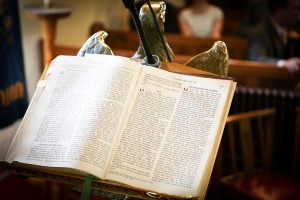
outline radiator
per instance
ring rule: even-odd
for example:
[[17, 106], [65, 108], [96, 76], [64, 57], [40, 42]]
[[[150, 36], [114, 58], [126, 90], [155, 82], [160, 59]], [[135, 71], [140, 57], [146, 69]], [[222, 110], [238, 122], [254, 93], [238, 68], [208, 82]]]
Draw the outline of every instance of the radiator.
[[238, 113], [255, 110], [263, 108], [276, 108], [276, 112], [275, 135], [275, 150], [274, 155], [276, 155], [275, 159], [275, 163], [277, 163], [276, 169], [288, 174], [291, 170], [290, 167], [292, 162], [294, 139], [295, 139], [296, 115], [295, 111], [296, 107], [300, 105], [300, 93], [295, 91], [261, 88], [241, 87], [237, 87], [234, 96], [230, 110], [229, 114], [233, 114]]

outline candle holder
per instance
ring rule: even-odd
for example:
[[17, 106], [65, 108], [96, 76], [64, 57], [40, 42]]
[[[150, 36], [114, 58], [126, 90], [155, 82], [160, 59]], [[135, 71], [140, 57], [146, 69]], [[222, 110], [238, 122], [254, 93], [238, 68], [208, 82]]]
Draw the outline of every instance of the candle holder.
[[56, 35], [56, 24], [58, 19], [64, 18], [70, 15], [72, 10], [71, 8], [65, 6], [59, 5], [55, 5], [49, 0], [44, 0], [44, 2], [42, 3], [25, 5], [24, 10], [28, 16], [34, 18], [38, 18], [41, 22], [42, 39], [43, 45], [42, 58], [42, 70], [44, 65], [54, 58], [54, 42]]

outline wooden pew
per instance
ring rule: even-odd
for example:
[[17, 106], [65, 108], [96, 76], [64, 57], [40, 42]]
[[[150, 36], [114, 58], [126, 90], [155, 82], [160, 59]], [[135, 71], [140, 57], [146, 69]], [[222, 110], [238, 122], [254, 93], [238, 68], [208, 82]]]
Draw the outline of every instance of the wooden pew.
[[[175, 54], [182, 55], [190, 55], [194, 56], [198, 54], [206, 51], [212, 47], [214, 43], [218, 40], [210, 38], [187, 37], [177, 34], [166, 34], [166, 37], [168, 42], [170, 46], [173, 50]], [[227, 36], [226, 38], [225, 36], [220, 39], [223, 43], [224, 41], [226, 45], [229, 53], [229, 57], [231, 58], [238, 59], [246, 59], [247, 55], [248, 41], [243, 38]]]
[[[272, 64], [268, 64], [260, 62], [249, 61], [245, 60], [233, 59], [229, 59], [229, 76], [234, 78], [237, 82], [238, 86], [253, 87], [261, 88], [282, 89], [296, 90], [297, 85], [300, 81], [300, 74], [292, 74], [288, 72], [285, 68], [279, 68]], [[56, 55], [76, 55], [80, 47], [72, 47], [56, 45], [54, 49]], [[112, 48], [115, 55], [130, 57], [135, 54], [135, 50], [121, 49], [116, 49]], [[192, 55], [183, 55], [175, 54], [175, 61], [180, 64], [183, 64], [193, 57]]]
[[[194, 56], [207, 50], [211, 48], [216, 40], [211, 38], [187, 37], [180, 35], [182, 34], [170, 33], [165, 33], [166, 38], [169, 45], [173, 49], [174, 54], [183, 55], [190, 55]], [[132, 31], [114, 31], [110, 30], [112, 31], [107, 31], [108, 35], [106, 39], [106, 43], [113, 49], [121, 49], [136, 50], [139, 45], [139, 39], [137, 33]], [[234, 36], [223, 36], [220, 40], [224, 42], [227, 46], [230, 58], [237, 59], [246, 59], [247, 53], [248, 42], [246, 39]]]
[[300, 74], [292, 74], [284, 68], [279, 68], [273, 64], [243, 60], [230, 59], [229, 64], [229, 75], [235, 78], [239, 85], [243, 86], [254, 87], [274, 88], [279, 89], [295, 90], [299, 89], [297, 84], [300, 82]]

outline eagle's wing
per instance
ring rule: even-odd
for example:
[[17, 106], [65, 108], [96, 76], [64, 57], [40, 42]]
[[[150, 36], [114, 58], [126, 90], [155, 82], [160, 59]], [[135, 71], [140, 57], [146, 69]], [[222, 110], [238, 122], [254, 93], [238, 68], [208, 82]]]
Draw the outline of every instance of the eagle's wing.
[[99, 54], [110, 55], [114, 55], [112, 51], [109, 46], [105, 43], [105, 38], [106, 38], [108, 34], [104, 31], [99, 31], [95, 33], [85, 42], [85, 43], [81, 48], [78, 53], [77, 56], [86, 56], [84, 55], [88, 53], [93, 54]]
[[216, 74], [224, 76], [227, 76], [228, 72], [228, 66], [229, 58], [227, 48], [225, 43], [221, 41], [216, 41], [211, 49], [210, 49], [205, 52], [201, 53], [197, 55], [192, 58], [187, 62], [184, 65], [202, 70], [210, 72]]

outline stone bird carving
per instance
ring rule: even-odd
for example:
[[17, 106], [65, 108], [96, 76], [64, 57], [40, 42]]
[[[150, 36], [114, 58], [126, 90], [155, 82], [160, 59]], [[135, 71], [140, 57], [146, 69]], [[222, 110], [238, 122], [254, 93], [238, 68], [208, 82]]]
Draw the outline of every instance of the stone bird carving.
[[[139, 16], [145, 35], [150, 51], [153, 55], [157, 55], [161, 61], [168, 62], [169, 62], [168, 58], [162, 43], [160, 39], [159, 33], [157, 31], [155, 23], [149, 7], [148, 8], [148, 4], [144, 4], [141, 8], [140, 11]], [[170, 56], [171, 62], [175, 61], [174, 60], [174, 54], [172, 50], [168, 44], [166, 39], [164, 35], [164, 27], [166, 8], [166, 4], [163, 2], [151, 2], [151, 6], [155, 15], [161, 32]], [[140, 60], [138, 59], [143, 59], [145, 56], [142, 46], [140, 44], [136, 52], [133, 56], [132, 58], [135, 59]]]
[[213, 73], [219, 75], [223, 76], [227, 76], [228, 74], [228, 67], [229, 63], [228, 60], [229, 58], [227, 48], [225, 43], [221, 41], [216, 41], [211, 49], [208, 50], [195, 56], [185, 63], [184, 65], [195, 68]]
[[99, 31], [95, 33], [86, 41], [77, 54], [77, 56], [86, 56], [84, 55], [88, 53], [93, 54], [99, 54], [110, 55], [114, 55], [112, 51], [109, 46], [105, 43], [105, 39], [108, 35], [107, 32], [103, 31]]

